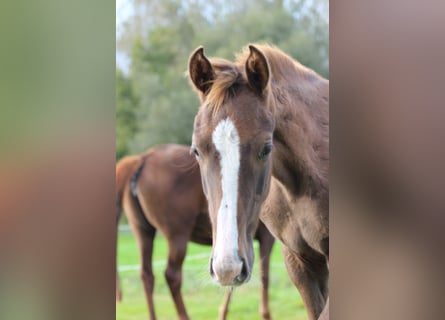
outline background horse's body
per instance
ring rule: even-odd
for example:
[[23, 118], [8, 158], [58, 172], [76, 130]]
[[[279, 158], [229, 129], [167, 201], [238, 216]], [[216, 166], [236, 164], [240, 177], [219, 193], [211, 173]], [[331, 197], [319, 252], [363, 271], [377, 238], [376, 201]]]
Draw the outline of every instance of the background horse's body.
[[[271, 232], [284, 243], [283, 251], [289, 275], [301, 294], [310, 320], [317, 319], [326, 305], [322, 318], [328, 318], [328, 265], [329, 257], [328, 180], [329, 158], [329, 82], [311, 70], [303, 66], [276, 48], [265, 45], [251, 45], [239, 55], [235, 63], [220, 59], [206, 59], [202, 48], [198, 48], [192, 55], [189, 62], [189, 75], [201, 101], [201, 106], [195, 119], [193, 138], [193, 148], [199, 161], [204, 186], [207, 190], [210, 215], [212, 219], [214, 237], [223, 237], [234, 241], [224, 250], [213, 249], [226, 255], [223, 259], [216, 257], [212, 274], [223, 285], [240, 284], [248, 280], [251, 266], [252, 249], [251, 227], [261, 218]], [[237, 228], [217, 228], [219, 214], [237, 217]], [[240, 187], [223, 188], [228, 178]], [[280, 203], [286, 203], [289, 210], [280, 209]], [[283, 201], [274, 201], [275, 196], [281, 197]], [[240, 249], [233, 255], [233, 247]], [[261, 213], [259, 208], [262, 202], [263, 206]], [[235, 202], [236, 206], [230, 207]]]
[[[116, 166], [116, 176], [118, 201], [123, 201], [124, 208], [131, 228], [140, 248], [142, 265], [141, 272], [151, 319], [156, 319], [153, 300], [154, 278], [152, 268], [152, 254], [154, 237], [157, 229], [162, 232], [168, 242], [168, 260], [165, 275], [180, 319], [189, 319], [180, 291], [182, 279], [182, 265], [185, 257], [188, 240], [205, 245], [212, 245], [211, 227], [208, 215], [206, 200], [202, 190], [200, 174], [195, 159], [190, 155], [189, 148], [177, 145], [165, 145], [150, 149], [140, 156], [134, 156], [123, 158]], [[256, 237], [260, 243], [260, 249], [262, 276], [263, 285], [261, 311], [265, 320], [270, 318], [268, 302], [268, 277], [270, 253], [275, 240], [262, 223], [257, 228]], [[231, 292], [228, 290], [223, 304], [220, 310], [220, 318], [225, 319]], [[116, 293], [117, 300], [121, 297], [119, 287]], [[121, 202], [119, 202], [117, 210], [119, 216]]]

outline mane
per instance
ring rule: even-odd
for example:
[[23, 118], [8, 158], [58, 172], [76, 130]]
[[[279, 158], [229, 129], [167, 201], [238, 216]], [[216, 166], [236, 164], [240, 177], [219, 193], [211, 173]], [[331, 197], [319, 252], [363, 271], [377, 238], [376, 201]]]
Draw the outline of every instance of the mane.
[[[271, 70], [272, 80], [281, 81], [279, 80], [295, 81], [295, 77], [310, 80], [314, 77], [319, 77], [314, 71], [306, 67], [276, 47], [268, 44], [255, 44], [253, 45], [264, 54], [268, 61]], [[248, 46], [247, 46], [242, 49], [242, 51], [236, 55], [236, 59], [237, 63], [244, 66], [250, 53]]]
[[[212, 109], [214, 115], [225, 102], [236, 94], [236, 90], [239, 85], [247, 83], [245, 72], [245, 64], [250, 52], [247, 45], [236, 56], [236, 61], [234, 62], [219, 58], [209, 58], [216, 75], [215, 79], [211, 81], [211, 87], [206, 98], [206, 106]], [[294, 83], [300, 79], [311, 82], [315, 79], [323, 79], [312, 70], [304, 66], [277, 48], [273, 46], [265, 44], [254, 44], [267, 58], [271, 71], [271, 83], [277, 83], [282, 81], [286, 81], [290, 83]]]

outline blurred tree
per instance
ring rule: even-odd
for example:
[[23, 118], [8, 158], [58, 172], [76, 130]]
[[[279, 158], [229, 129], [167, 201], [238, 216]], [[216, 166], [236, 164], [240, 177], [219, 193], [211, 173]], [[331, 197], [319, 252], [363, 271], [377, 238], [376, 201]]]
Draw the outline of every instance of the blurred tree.
[[[117, 49], [130, 55], [131, 63], [127, 78], [117, 85], [129, 89], [121, 92], [123, 96], [117, 99], [121, 105], [117, 111], [117, 153], [138, 153], [154, 145], [162, 143], [175, 143], [190, 144], [193, 121], [198, 105], [198, 100], [184, 75], [190, 53], [199, 45], [204, 45], [207, 55], [233, 59], [235, 53], [248, 43], [263, 42], [274, 44], [302, 63], [326, 77], [329, 73], [328, 18], [328, 2], [324, 0], [240, 0], [236, 1], [216, 0], [212, 1], [196, 0], [129, 0], [134, 7], [133, 14], [127, 21], [117, 45]], [[126, 109], [131, 109], [132, 113], [126, 113]]]
[[119, 159], [129, 153], [128, 142], [136, 133], [138, 129], [135, 109], [137, 106], [137, 100], [134, 96], [130, 80], [125, 77], [121, 71], [117, 68], [116, 73], [116, 159]]

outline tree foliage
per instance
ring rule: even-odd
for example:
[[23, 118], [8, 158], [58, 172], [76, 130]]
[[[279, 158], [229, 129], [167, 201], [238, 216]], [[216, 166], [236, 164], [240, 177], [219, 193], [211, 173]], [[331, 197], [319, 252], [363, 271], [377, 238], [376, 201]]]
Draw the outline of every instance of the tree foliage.
[[135, 110], [138, 105], [137, 100], [134, 95], [130, 79], [128, 79], [118, 68], [116, 71], [116, 158], [120, 158], [130, 153], [128, 143], [138, 131], [138, 123]]
[[194, 0], [132, 0], [134, 13], [126, 22], [118, 40], [118, 50], [127, 54], [132, 59], [126, 76], [118, 69], [117, 76], [117, 159], [128, 153], [138, 153], [156, 144], [167, 143], [190, 144], [193, 121], [199, 103], [184, 74], [186, 69], [189, 55], [199, 45], [204, 45], [207, 55], [218, 56], [228, 59], [233, 59], [235, 53], [249, 43], [264, 42], [276, 45], [302, 63], [328, 78], [328, 1], [242, 0], [235, 1], [217, 0], [212, 1]]

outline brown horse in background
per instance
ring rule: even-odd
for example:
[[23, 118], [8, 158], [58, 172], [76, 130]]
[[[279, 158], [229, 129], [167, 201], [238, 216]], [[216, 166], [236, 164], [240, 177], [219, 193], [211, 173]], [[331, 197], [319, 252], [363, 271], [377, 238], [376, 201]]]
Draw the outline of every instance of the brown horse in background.
[[[318, 319], [324, 308], [323, 318], [328, 318], [328, 307], [329, 215], [328, 180], [329, 156], [329, 82], [276, 48], [266, 45], [251, 45], [239, 54], [235, 63], [222, 59], [207, 59], [201, 46], [192, 54], [189, 61], [189, 77], [200, 98], [201, 105], [195, 118], [192, 149], [198, 159], [205, 193], [207, 197], [212, 225], [213, 243], [210, 273], [222, 285], [239, 285], [249, 280], [253, 263], [253, 241], [254, 228], [260, 218], [277, 238], [282, 241], [285, 260], [289, 275], [302, 296], [310, 320]], [[277, 201], [273, 200], [276, 188], [280, 188], [284, 194], [290, 210], [276, 210]], [[271, 184], [272, 175], [276, 181]]]
[[[152, 268], [153, 241], [157, 229], [165, 236], [168, 244], [168, 259], [165, 275], [168, 284], [180, 319], [189, 319], [180, 291], [182, 280], [182, 266], [186, 253], [187, 245], [189, 241], [204, 245], [212, 245], [212, 235], [207, 206], [207, 202], [202, 190], [200, 172], [195, 158], [191, 155], [188, 147], [177, 145], [165, 145], [152, 148], [140, 156], [130, 156], [122, 159], [117, 163], [116, 170], [117, 213], [119, 218], [122, 203], [133, 233], [138, 243], [140, 251], [142, 264], [141, 273], [150, 314], [150, 319], [156, 319], [153, 298], [154, 278]], [[264, 319], [270, 319], [270, 314], [268, 302], [269, 263], [271, 250], [274, 242], [274, 238], [263, 224], [259, 224], [255, 236], [259, 241], [261, 264], [262, 294], [260, 311]], [[220, 309], [220, 319], [225, 319], [232, 290], [227, 290], [225, 300]], [[117, 275], [116, 300], [122, 299]]]

